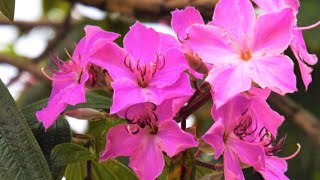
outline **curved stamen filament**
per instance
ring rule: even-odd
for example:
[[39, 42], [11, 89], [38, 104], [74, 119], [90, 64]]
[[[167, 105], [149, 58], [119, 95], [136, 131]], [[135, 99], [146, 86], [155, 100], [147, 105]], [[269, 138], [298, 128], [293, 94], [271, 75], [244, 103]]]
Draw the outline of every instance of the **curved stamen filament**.
[[308, 30], [316, 27], [320, 25], [320, 21], [319, 21], [314, 24], [304, 27], [298, 27], [294, 29], [298, 30]]
[[148, 63], [144, 62], [141, 63], [140, 59], [135, 62], [129, 56], [129, 54], [127, 54], [124, 59], [124, 66], [126, 67], [136, 76], [138, 84], [143, 88], [147, 87], [152, 78], [155, 76], [155, 73], [163, 69], [166, 63], [165, 64], [165, 59], [163, 55], [156, 54], [156, 58], [155, 62], [149, 61]]
[[[139, 107], [139, 109], [135, 109], [138, 107], [133, 106], [129, 107], [126, 111], [125, 114], [125, 118], [128, 122], [130, 127], [132, 126], [130, 125], [135, 125], [135, 127], [139, 128], [143, 128], [147, 127], [151, 130], [150, 133], [155, 133], [158, 131], [154, 131], [157, 129], [155, 121], [156, 123], [158, 120], [158, 118], [155, 112], [156, 108], [156, 105], [152, 103], [148, 103], [143, 105], [145, 107]], [[130, 113], [134, 113], [132, 114], [130, 116]]]
[[298, 149], [291, 155], [287, 157], [280, 157], [280, 159], [284, 160], [288, 160], [293, 158], [299, 153], [301, 149], [301, 145], [298, 143], [297, 142]]
[[61, 82], [71, 80], [73, 80], [73, 78], [58, 79], [57, 79], [53, 77], [52, 77], [45, 72], [44, 68], [41, 68], [41, 70], [44, 76], [49, 79], [53, 81], [57, 81]]

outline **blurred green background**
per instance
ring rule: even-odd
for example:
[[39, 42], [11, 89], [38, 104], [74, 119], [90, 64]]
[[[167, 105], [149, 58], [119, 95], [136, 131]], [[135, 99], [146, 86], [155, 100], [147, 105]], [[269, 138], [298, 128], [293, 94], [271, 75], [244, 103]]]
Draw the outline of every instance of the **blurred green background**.
[[[84, 34], [83, 27], [87, 24], [97, 25], [108, 31], [113, 31], [122, 34], [122, 38], [129, 29], [129, 26], [135, 21], [135, 17], [142, 21], [150, 23], [158, 23], [154, 26], [170, 24], [170, 13], [165, 10], [159, 10], [159, 16], [151, 15], [147, 13], [138, 11], [140, 15], [129, 13], [125, 15], [115, 12], [106, 12], [103, 10], [104, 6], [100, 4], [94, 4], [102, 1], [96, 0], [91, 0], [93, 4], [101, 9], [76, 3], [72, 6], [70, 0], [31, 0], [26, 7], [26, 0], [16, 0], [16, 14], [19, 13], [19, 18], [14, 20], [22, 24], [0, 22], [0, 37], [14, 34], [14, 36], [10, 41], [0, 42], [0, 54], [14, 56], [19, 58], [24, 57], [31, 61], [39, 61], [39, 63], [34, 63], [36, 68], [46, 67], [50, 62], [49, 53], [58, 53], [61, 59], [67, 59], [64, 48], [72, 52], [74, 45]], [[287, 141], [283, 151], [278, 154], [281, 156], [287, 156], [293, 153], [297, 148], [296, 143], [300, 143], [302, 147], [301, 151], [298, 156], [293, 159], [288, 161], [289, 167], [287, 174], [291, 179], [305, 179], [316, 180], [320, 179], [320, 150], [301, 129], [288, 118], [280, 129], [279, 135], [288, 135]], [[49, 96], [51, 87], [50, 83], [40, 81], [24, 73], [20, 73], [15, 69], [1, 63], [2, 68], [6, 68], [6, 71], [0, 69], [0, 78], [7, 78], [7, 85], [13, 77], [17, 79], [8, 88], [15, 93], [15, 98], [20, 106], [26, 105]], [[320, 65], [319, 63], [314, 66], [313, 77], [313, 81], [306, 92], [303, 87], [297, 66], [295, 71], [297, 72], [299, 92], [290, 96], [305, 108], [313, 113], [320, 119], [320, 73], [319, 69]], [[307, 26], [320, 20], [320, 0], [300, 0], [301, 5], [298, 16], [298, 22], [299, 26]], [[320, 57], [320, 27], [303, 32], [309, 51], [315, 53]], [[208, 126], [207, 122], [211, 122], [210, 111], [210, 103], [209, 103], [195, 114], [196, 121], [204, 127], [199, 133], [203, 133]], [[259, 179], [259, 175], [249, 168], [245, 170], [248, 179]], [[29, 15], [33, 11], [37, 11], [38, 14], [28, 19], [23, 19], [23, 14]], [[202, 11], [208, 20], [208, 8], [210, 12], [213, 7], [209, 6]], [[40, 44], [33, 38], [34, 34], [45, 37], [40, 40]], [[66, 17], [69, 17], [71, 6], [72, 10], [69, 21], [65, 21]], [[162, 27], [157, 30], [167, 30], [169, 27]], [[294, 59], [290, 50], [286, 52]], [[10, 76], [5, 72], [14, 71]], [[116, 42], [121, 44], [122, 40], [121, 38]], [[26, 45], [21, 45], [22, 40]], [[49, 44], [49, 48], [45, 47]], [[24, 51], [29, 48], [27, 52]]]

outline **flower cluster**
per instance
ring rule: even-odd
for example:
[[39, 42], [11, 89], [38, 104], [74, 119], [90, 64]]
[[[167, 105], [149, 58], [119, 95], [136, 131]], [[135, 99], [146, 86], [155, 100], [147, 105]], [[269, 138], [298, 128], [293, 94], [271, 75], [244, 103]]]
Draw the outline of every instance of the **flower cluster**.
[[107, 135], [106, 147], [100, 158], [101, 161], [120, 156], [131, 156], [129, 165], [140, 179], [152, 180], [160, 175], [164, 167], [163, 152], [170, 158], [189, 148], [197, 147], [198, 143], [195, 137], [181, 129], [174, 119], [181, 108], [188, 106], [191, 99], [195, 99], [199, 89], [194, 90], [190, 83], [190, 77], [197, 83], [204, 81], [210, 84], [213, 103], [211, 114], [214, 121], [213, 125], [201, 138], [213, 147], [215, 160], [223, 155], [224, 174], [226, 179], [244, 179], [240, 164], [243, 163], [251, 166], [266, 179], [288, 179], [284, 174], [287, 169], [286, 160], [295, 156], [300, 151], [300, 145], [295, 153], [288, 157], [277, 157], [276, 153], [284, 146], [285, 137], [277, 141], [277, 130], [285, 119], [270, 108], [266, 101], [271, 91], [282, 95], [296, 91], [296, 80], [293, 61], [283, 53], [290, 46], [297, 59], [306, 89], [311, 81], [311, 67], [307, 66], [317, 63], [317, 56], [308, 53], [301, 31], [317, 25], [301, 28], [297, 26], [298, 0], [253, 0], [263, 12], [257, 15], [250, 0], [220, 0], [217, 4], [210, 22], [205, 24], [199, 12], [193, 7], [173, 11], [171, 25], [177, 37], [157, 32], [136, 21], [124, 38], [122, 48], [113, 42], [119, 35], [115, 33], [106, 32], [96, 26], [85, 26], [86, 36], [81, 39], [69, 61], [64, 62], [56, 58], [57, 70], [53, 70], [53, 87], [48, 106], [36, 113], [37, 118], [48, 128], [68, 105], [75, 105], [85, 101], [85, 89], [100, 83], [98, 76], [110, 79], [113, 93], [110, 114], [115, 114], [127, 121], [110, 129]]

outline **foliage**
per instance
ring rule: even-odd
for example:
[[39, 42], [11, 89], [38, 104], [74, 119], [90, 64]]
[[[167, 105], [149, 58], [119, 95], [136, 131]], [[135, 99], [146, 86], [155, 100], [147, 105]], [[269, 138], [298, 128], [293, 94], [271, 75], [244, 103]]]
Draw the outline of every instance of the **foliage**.
[[3, 0], [1, 1], [0, 2], [0, 19], [6, 18], [11, 21], [13, 21], [14, 17], [15, 1], [16, 0]]
[[1, 154], [0, 167], [0, 176], [5, 179], [39, 179], [51, 179], [51, 174], [49, 168], [38, 144], [29, 127], [28, 126], [27, 122], [22, 113], [15, 104], [15, 102], [11, 96], [5, 85], [0, 80], [0, 107], [1, 105], [0, 114], [0, 150]]

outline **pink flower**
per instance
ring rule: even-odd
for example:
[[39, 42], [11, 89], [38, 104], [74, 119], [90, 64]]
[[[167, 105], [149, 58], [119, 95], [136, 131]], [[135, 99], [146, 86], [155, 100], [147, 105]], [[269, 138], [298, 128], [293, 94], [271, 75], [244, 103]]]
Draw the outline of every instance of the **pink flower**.
[[164, 152], [170, 157], [171, 157], [188, 148], [195, 147], [199, 144], [197, 142], [193, 137], [193, 136], [181, 130], [175, 121], [170, 117], [166, 116], [167, 110], [170, 109], [170, 103], [167, 102], [156, 107], [153, 103], [143, 103], [134, 105], [127, 109], [125, 116], [129, 123], [130, 124], [121, 124], [110, 129], [107, 135], [107, 142], [105, 150], [100, 158], [101, 161], [120, 156], [130, 156], [130, 161], [129, 165], [140, 179], [145, 180], [153, 180], [160, 175], [164, 167], [164, 161], [162, 152]]
[[213, 108], [212, 113], [213, 116], [216, 121], [214, 124], [202, 138], [215, 149], [215, 153], [214, 157], [217, 159], [222, 153], [224, 157], [225, 175], [226, 179], [243, 179], [243, 174], [239, 163], [242, 162], [251, 166], [257, 171], [261, 173], [264, 178], [268, 180], [284, 179], [288, 178], [284, 174], [287, 169], [287, 165], [285, 160], [290, 159], [298, 153], [300, 148], [292, 156], [283, 158], [274, 156], [283, 148], [285, 142], [285, 138], [282, 138], [277, 144], [276, 137], [278, 128], [284, 120], [280, 115], [272, 110], [265, 101], [271, 91], [267, 90], [264, 90], [257, 88], [252, 88], [249, 92], [240, 94], [235, 97], [227, 103], [222, 106], [217, 110]]
[[144, 26], [137, 21], [124, 38], [124, 47], [123, 49], [116, 45], [104, 40], [100, 40], [96, 43], [92, 58], [92, 61], [107, 69], [114, 82], [111, 84], [114, 90], [113, 99], [113, 103], [110, 109], [110, 113], [117, 113], [124, 110], [133, 105], [146, 102], [150, 102], [158, 105], [167, 99], [178, 98], [192, 95], [192, 90], [189, 82], [188, 75], [184, 72], [188, 67], [187, 63], [183, 55], [178, 49], [179, 45], [176, 39], [170, 35], [159, 33], [150, 28]]
[[[290, 45], [293, 52], [298, 61], [298, 63], [305, 88], [307, 89], [312, 80], [311, 74], [313, 69], [308, 66], [309, 65], [313, 65], [317, 63], [318, 59], [316, 55], [314, 54], [310, 54], [307, 49], [305, 42], [303, 38], [302, 30], [305, 30], [313, 28], [319, 25], [320, 21], [317, 23], [311, 26], [302, 28], [299, 28], [297, 24], [297, 19], [293, 20], [294, 25], [293, 34], [293, 38]], [[259, 7], [268, 12], [280, 10], [287, 7], [291, 7], [296, 15], [298, 14], [299, 2], [298, 0], [267, 0], [269, 1], [261, 0], [254, 0], [254, 1]]]
[[202, 139], [213, 147], [215, 152], [214, 158], [217, 159], [223, 154], [224, 173], [225, 179], [244, 179], [244, 175], [241, 169], [240, 162], [253, 166], [256, 169], [265, 169], [265, 157], [264, 150], [260, 144], [258, 143], [247, 142], [247, 141], [241, 139], [241, 136], [252, 131], [249, 129], [237, 129], [242, 124], [246, 124], [248, 119], [240, 120], [237, 125], [235, 119], [225, 120], [219, 118], [213, 125], [202, 138]]
[[286, 157], [278, 157], [274, 155], [279, 152], [280, 152], [284, 145], [285, 144], [286, 136], [277, 142], [275, 136], [272, 135], [266, 128], [262, 128], [260, 131], [255, 133], [256, 139], [255, 137], [255, 142], [259, 142], [261, 144], [265, 151], [265, 168], [263, 169], [254, 169], [256, 170], [267, 180], [286, 180], [290, 179], [284, 174], [287, 170], [287, 165], [286, 160], [292, 159], [294, 157], [299, 153], [301, 147], [298, 143], [298, 148], [295, 153], [290, 156]]
[[294, 15], [291, 8], [287, 8], [280, 11], [272, 12], [256, 17], [254, 9], [249, 0], [220, 0], [215, 9], [212, 22], [208, 25], [202, 25], [196, 24], [187, 29], [189, 36], [188, 42], [192, 48], [202, 59], [205, 62], [213, 65], [206, 80], [210, 83], [215, 92], [214, 97], [214, 103], [218, 108], [233, 97], [239, 93], [249, 90], [254, 82], [262, 88], [268, 88], [280, 94], [290, 93], [296, 91], [296, 82], [291, 59], [283, 54], [284, 51], [288, 46], [292, 39], [292, 32]]
[[70, 57], [70, 61], [64, 62], [58, 58], [53, 62], [57, 65], [58, 69], [53, 71], [53, 79], [47, 75], [53, 82], [51, 95], [48, 102], [48, 105], [44, 108], [36, 113], [38, 120], [43, 123], [43, 124], [46, 129], [53, 124], [62, 111], [69, 105], [74, 105], [85, 102], [85, 84], [90, 77], [90, 73], [88, 69], [90, 65], [90, 57], [89, 59], [90, 52], [95, 42], [99, 39], [104, 39], [109, 42], [111, 42], [117, 38], [119, 34], [108, 32], [106, 32], [99, 28], [94, 26], [86, 26], [85, 28], [86, 36], [80, 40], [74, 52], [72, 57]]
[[[277, 129], [280, 127], [284, 120], [284, 117], [280, 115], [275, 111], [272, 110], [266, 101], [271, 91], [267, 89], [263, 89], [252, 87], [248, 92], [242, 93], [237, 95], [224, 105], [217, 109], [214, 106], [212, 109], [212, 116], [216, 119], [218, 119], [220, 115], [226, 112], [235, 112], [237, 109], [241, 111], [251, 118], [253, 122], [257, 125], [257, 129], [260, 129], [264, 127], [274, 136], [276, 137], [277, 133]], [[225, 116], [226, 119], [229, 116]], [[237, 115], [239, 115], [239, 111]], [[233, 117], [236, 118], [238, 117]]]

